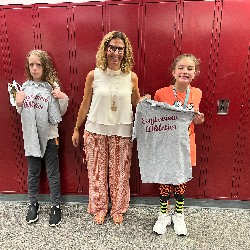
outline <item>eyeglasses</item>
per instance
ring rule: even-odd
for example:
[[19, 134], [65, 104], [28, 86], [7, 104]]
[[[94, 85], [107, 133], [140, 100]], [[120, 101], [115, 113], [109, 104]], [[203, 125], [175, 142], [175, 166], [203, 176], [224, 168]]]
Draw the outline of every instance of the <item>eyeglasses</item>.
[[109, 45], [108, 48], [110, 52], [114, 52], [115, 53], [117, 49], [118, 51], [118, 53], [121, 54], [124, 52], [125, 47], [118, 47], [113, 45]]

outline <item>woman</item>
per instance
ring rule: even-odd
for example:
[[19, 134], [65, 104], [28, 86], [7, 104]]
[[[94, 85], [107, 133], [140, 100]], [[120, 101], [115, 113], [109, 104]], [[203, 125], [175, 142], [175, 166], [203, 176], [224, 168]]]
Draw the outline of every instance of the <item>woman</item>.
[[133, 53], [129, 40], [123, 32], [113, 31], [105, 35], [99, 46], [96, 56], [96, 68], [88, 73], [86, 79], [83, 100], [80, 107], [72, 139], [73, 145], [77, 148], [79, 141], [79, 129], [87, 118], [84, 134], [84, 147], [86, 155], [89, 183], [89, 198], [88, 213], [93, 214], [96, 224], [103, 224], [108, 211], [108, 189], [110, 192], [112, 206], [110, 214], [115, 224], [119, 224], [123, 222], [123, 216], [128, 209], [130, 198], [130, 190], [129, 183], [132, 148], [132, 142], [130, 141], [132, 133], [132, 124], [133, 118], [132, 105], [136, 106], [140, 98], [138, 83], [138, 78], [135, 73], [131, 71], [134, 64]]

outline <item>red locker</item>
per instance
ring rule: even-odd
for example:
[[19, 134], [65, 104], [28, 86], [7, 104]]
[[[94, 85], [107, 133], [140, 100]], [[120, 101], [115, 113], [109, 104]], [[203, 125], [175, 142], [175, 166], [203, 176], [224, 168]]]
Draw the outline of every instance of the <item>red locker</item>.
[[[250, 188], [249, 147], [248, 142], [250, 138], [249, 125], [249, 112], [250, 30], [249, 16], [250, 6], [249, 1], [226, 0], [222, 1], [150, 0], [139, 0], [127, 1], [118, 1], [84, 2], [80, 4], [67, 3], [57, 4], [36, 4], [29, 6], [1, 6], [0, 11], [0, 38], [1, 42], [0, 79], [2, 85], [0, 114], [3, 120], [0, 145], [2, 149], [0, 153], [1, 162], [0, 193], [27, 193], [27, 164], [24, 155], [20, 117], [10, 105], [6, 84], [14, 79], [21, 84], [24, 80], [24, 63], [27, 52], [34, 48], [47, 50], [52, 57], [61, 80], [63, 89], [70, 98], [68, 110], [59, 128], [60, 136], [60, 156], [62, 194], [88, 194], [88, 182], [86, 164], [82, 162], [84, 156], [82, 150], [82, 140], [79, 148], [73, 148], [71, 138], [79, 107], [82, 100], [85, 78], [88, 72], [95, 68], [95, 55], [103, 35], [112, 30], [120, 30], [125, 32], [132, 43], [135, 59], [134, 70], [139, 78], [139, 85], [141, 94], [149, 93], [153, 96], [156, 90], [170, 84], [171, 78], [170, 66], [174, 58], [181, 53], [192, 53], [201, 59], [201, 73], [193, 83], [203, 91], [203, 98], [199, 110], [205, 113], [205, 123], [196, 127], [197, 157], [197, 165], [193, 170], [193, 179], [188, 183], [187, 196], [196, 198], [233, 199], [249, 200]], [[131, 195], [136, 196], [158, 196], [158, 185], [141, 183], [135, 141], [134, 145], [131, 172]], [[47, 194], [49, 191], [44, 170], [42, 171], [41, 192]], [[228, 113], [218, 114], [222, 110], [229, 99]]]
[[[250, 24], [247, 20], [249, 15], [250, 6], [249, 3], [243, 2], [240, 4], [233, 1], [225, 1], [222, 11], [221, 29], [219, 38], [219, 46], [216, 72], [216, 82], [214, 87], [212, 111], [213, 118], [211, 122], [208, 169], [206, 179], [205, 197], [244, 199], [241, 195], [241, 188], [243, 193], [249, 193], [245, 198], [249, 198], [250, 186], [248, 185], [241, 187], [242, 183], [240, 179], [243, 178], [242, 173], [247, 172], [249, 162], [238, 162], [238, 159], [245, 157], [250, 148], [246, 140], [240, 137], [242, 136], [246, 137], [247, 133], [241, 130], [242, 126], [247, 126], [242, 123], [242, 117], [248, 117], [249, 101], [243, 99], [249, 88], [249, 72], [246, 66], [249, 61], [249, 32]], [[227, 116], [217, 115], [217, 101], [221, 99], [228, 99], [230, 102]]]
[[[144, 9], [143, 42], [142, 47], [143, 55], [142, 53], [143, 63], [142, 68], [143, 72], [142, 76], [143, 82], [143, 89], [144, 93], [152, 94], [151, 95], [153, 99], [156, 90], [168, 85], [171, 83], [171, 74], [170, 67], [172, 62], [174, 50], [174, 41], [176, 9], [176, 3], [174, 2], [149, 3], [145, 3]], [[159, 196], [158, 184], [146, 184], [141, 183], [140, 188], [140, 195], [145, 196]]]
[[[76, 120], [78, 111], [82, 100], [85, 80], [87, 73], [95, 68], [95, 56], [100, 42], [103, 36], [103, 5], [89, 5], [77, 5], [72, 7], [71, 22], [72, 32], [71, 50], [72, 56], [70, 62], [71, 73], [70, 94], [70, 101], [71, 109], [68, 110], [68, 115], [70, 115], [70, 126], [66, 127], [67, 129], [66, 133], [68, 138], [68, 142], [67, 151], [65, 151], [65, 157], [66, 159], [64, 167], [68, 167], [69, 171], [77, 185], [77, 193], [88, 194], [88, 180], [86, 162], [83, 165], [83, 143], [82, 139], [78, 148], [74, 148], [72, 144], [71, 138]], [[64, 193], [68, 193], [68, 186], [63, 184]], [[81, 133], [83, 134], [83, 129], [81, 129]], [[65, 173], [64, 178], [67, 178]]]
[[[107, 3], [106, 20], [107, 24], [106, 26], [107, 28], [105, 33], [114, 30], [118, 30], [124, 32], [130, 40], [133, 49], [135, 64], [133, 70], [137, 75], [141, 79], [140, 64], [140, 52], [141, 44], [139, 28], [140, 28], [140, 17], [141, 19], [140, 10], [140, 6], [139, 2], [135, 1], [131, 1], [129, 2], [111, 2]], [[139, 191], [140, 178], [138, 166], [138, 160], [137, 156], [136, 143], [133, 146], [132, 160], [130, 178], [131, 195], [134, 196], [138, 195]], [[139, 79], [139, 85], [140, 91], [142, 94], [142, 84]]]
[[24, 156], [23, 146], [22, 129], [21, 131], [20, 117], [16, 112], [15, 108], [10, 105], [7, 89], [7, 83], [15, 80], [21, 84], [25, 81], [24, 73], [24, 69], [26, 53], [33, 45], [32, 20], [31, 16], [32, 8], [26, 8], [22, 9], [18, 8], [8, 8], [1, 11], [1, 34], [2, 57], [0, 71], [2, 88], [3, 90], [1, 96], [3, 103], [1, 106], [1, 116], [3, 120], [1, 128], [1, 157], [1, 178], [0, 190], [4, 193], [12, 193], [27, 192], [26, 178], [27, 172], [26, 160]]
[[207, 109], [211, 109], [211, 105], [205, 108], [206, 100], [206, 96], [209, 95], [207, 86], [208, 82], [209, 69], [211, 66], [211, 50], [213, 41], [212, 39], [213, 33], [212, 26], [215, 21], [214, 11], [216, 11], [214, 2], [196, 1], [198, 2], [184, 2], [180, 17], [183, 26], [181, 38], [179, 46], [182, 53], [191, 53], [201, 60], [200, 69], [200, 75], [195, 78], [191, 84], [191, 85], [199, 88], [202, 90], [203, 94], [202, 100], [200, 106], [200, 112], [205, 112], [205, 124], [195, 125], [197, 155], [197, 166], [193, 168], [193, 178], [187, 185], [187, 191], [186, 193], [188, 197], [203, 197], [204, 195], [205, 182], [204, 180], [208, 167], [213, 167], [212, 163], [207, 164], [204, 159], [208, 150], [206, 147], [203, 147], [205, 138], [205, 134], [210, 133], [206, 129], [208, 125], [206, 125], [209, 120], [206, 114], [209, 113]]

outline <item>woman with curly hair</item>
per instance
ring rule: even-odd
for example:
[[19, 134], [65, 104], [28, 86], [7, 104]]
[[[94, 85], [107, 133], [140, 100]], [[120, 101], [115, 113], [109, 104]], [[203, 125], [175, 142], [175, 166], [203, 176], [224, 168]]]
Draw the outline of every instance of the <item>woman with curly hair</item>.
[[88, 213], [94, 215], [94, 221], [98, 224], [103, 224], [107, 215], [109, 200], [108, 191], [109, 189], [112, 206], [110, 214], [115, 224], [121, 224], [124, 218], [123, 217], [128, 208], [130, 199], [130, 190], [129, 183], [132, 148], [131, 138], [133, 117], [132, 106], [136, 106], [140, 98], [137, 75], [131, 71], [134, 63], [132, 48], [128, 38], [123, 32], [117, 31], [112, 31], [105, 35], [99, 46], [96, 56], [96, 68], [88, 73], [86, 79], [83, 100], [80, 107], [72, 139], [73, 144], [76, 148], [79, 143], [79, 129], [87, 118], [84, 134], [84, 148], [86, 155], [89, 183], [89, 196]]
[[49, 225], [54, 226], [59, 225], [61, 221], [60, 194], [60, 176], [58, 154], [58, 149], [59, 145], [58, 140], [59, 136], [58, 131], [58, 124], [61, 120], [61, 116], [66, 112], [68, 104], [68, 96], [60, 90], [59, 81], [57, 74], [50, 57], [44, 50], [31, 50], [27, 55], [25, 64], [27, 80], [22, 86], [22, 90], [16, 93], [16, 100], [17, 110], [21, 117], [24, 142], [25, 155], [28, 163], [28, 183], [29, 205], [28, 212], [26, 218], [27, 223], [32, 223], [38, 220], [39, 203], [37, 197], [42, 160], [44, 159], [47, 173], [50, 190], [51, 206]]

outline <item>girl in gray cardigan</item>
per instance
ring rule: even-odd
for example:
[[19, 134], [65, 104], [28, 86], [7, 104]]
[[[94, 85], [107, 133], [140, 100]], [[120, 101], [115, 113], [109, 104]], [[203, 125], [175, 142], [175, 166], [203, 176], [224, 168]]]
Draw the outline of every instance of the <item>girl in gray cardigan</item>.
[[33, 50], [28, 53], [26, 60], [26, 72], [27, 80], [22, 86], [22, 90], [16, 93], [16, 102], [17, 110], [21, 117], [25, 154], [28, 164], [28, 182], [29, 204], [28, 212], [26, 218], [27, 223], [32, 223], [38, 220], [39, 203], [37, 198], [42, 161], [43, 157], [45, 161], [47, 175], [50, 189], [50, 198], [52, 203], [49, 223], [51, 227], [58, 225], [61, 221], [61, 211], [59, 199], [60, 195], [60, 177], [58, 155], [58, 124], [67, 109], [68, 103], [68, 96], [60, 90], [58, 78], [50, 57], [45, 51], [39, 50]]

